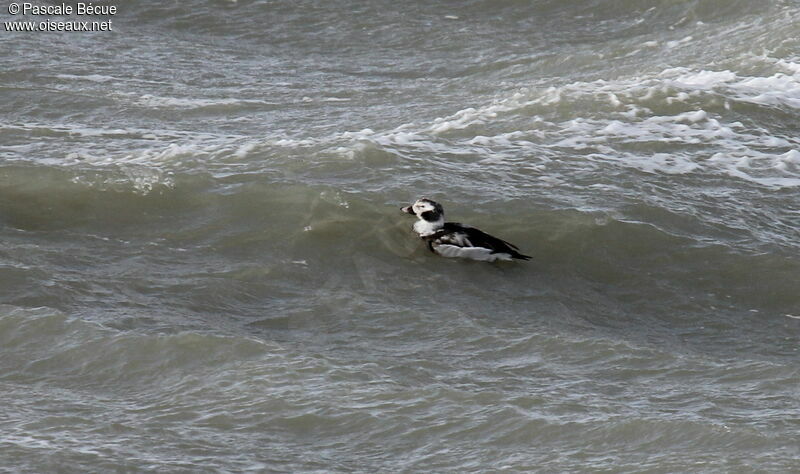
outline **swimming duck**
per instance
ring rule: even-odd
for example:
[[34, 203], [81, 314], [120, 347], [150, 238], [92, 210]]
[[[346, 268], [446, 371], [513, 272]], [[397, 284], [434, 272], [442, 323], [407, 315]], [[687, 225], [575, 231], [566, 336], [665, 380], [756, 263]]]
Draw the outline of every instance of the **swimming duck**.
[[453, 222], [445, 222], [443, 207], [439, 203], [427, 198], [421, 198], [409, 206], [400, 209], [404, 212], [416, 216], [419, 220], [413, 224], [414, 231], [425, 241], [432, 252], [444, 257], [457, 257], [490, 262], [498, 260], [509, 261], [513, 259], [528, 260], [532, 257], [519, 253], [515, 245], [488, 234], [476, 228]]

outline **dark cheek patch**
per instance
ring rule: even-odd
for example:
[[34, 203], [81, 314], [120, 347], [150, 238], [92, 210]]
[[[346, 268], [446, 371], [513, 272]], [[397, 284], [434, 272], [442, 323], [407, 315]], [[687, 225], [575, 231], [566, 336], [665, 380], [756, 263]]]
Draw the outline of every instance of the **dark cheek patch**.
[[426, 211], [422, 213], [421, 212], [420, 217], [421, 217], [427, 221], [431, 221], [436, 220], [436, 215], [434, 211]]

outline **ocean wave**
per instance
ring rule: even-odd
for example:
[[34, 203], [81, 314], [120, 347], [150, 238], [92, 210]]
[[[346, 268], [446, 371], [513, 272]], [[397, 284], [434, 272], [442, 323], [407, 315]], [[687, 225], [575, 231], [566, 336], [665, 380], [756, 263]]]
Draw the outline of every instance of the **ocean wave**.
[[[53, 34], [47, 41], [6, 34], [0, 76], [4, 119], [0, 128], [0, 388], [4, 464], [23, 471], [276, 471], [654, 470], [682, 472], [705, 468], [792, 471], [796, 466], [797, 372], [800, 251], [800, 106], [800, 7], [790, 0], [587, 0], [426, 2], [277, 0], [122, 1], [110, 35]], [[473, 225], [516, 244], [532, 261], [491, 264], [439, 258], [411, 230], [413, 219], [398, 209], [424, 194], [443, 203], [448, 219]]]
[[61, 383], [69, 384], [69, 380], [78, 380], [81, 385], [101, 385], [121, 390], [157, 382], [162, 382], [171, 375], [178, 379], [186, 376], [188, 372], [205, 370], [218, 364], [237, 363], [250, 358], [261, 357], [269, 353], [269, 344], [259, 340], [233, 336], [180, 332], [173, 334], [150, 334], [116, 330], [98, 323], [72, 317], [51, 308], [31, 308], [3, 305], [0, 309], [0, 337], [5, 355], [3, 359], [3, 381], [10, 383], [25, 383], [57, 377]]
[[227, 111], [232, 112], [266, 106], [271, 107], [279, 105], [260, 100], [229, 98], [212, 99], [192, 97], [163, 97], [146, 94], [138, 96], [123, 95], [118, 96], [130, 101], [137, 106], [148, 108], [161, 108], [173, 110], [189, 109], [210, 111], [209, 110]]

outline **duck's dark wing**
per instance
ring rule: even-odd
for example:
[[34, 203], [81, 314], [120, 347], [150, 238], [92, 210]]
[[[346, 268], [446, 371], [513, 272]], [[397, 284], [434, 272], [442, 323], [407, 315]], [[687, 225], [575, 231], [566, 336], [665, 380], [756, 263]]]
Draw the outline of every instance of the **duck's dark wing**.
[[[456, 240], [460, 233], [463, 236], [475, 247], [481, 247], [491, 249], [493, 253], [507, 253], [513, 258], [527, 260], [532, 257], [520, 253], [515, 245], [486, 233], [476, 228], [453, 222], [444, 223], [443, 231], [444, 235], [440, 237], [443, 241], [448, 240]], [[456, 239], [448, 239], [449, 235], [453, 235]], [[456, 245], [460, 245], [456, 242], [447, 242]], [[463, 243], [459, 246], [465, 246]]]

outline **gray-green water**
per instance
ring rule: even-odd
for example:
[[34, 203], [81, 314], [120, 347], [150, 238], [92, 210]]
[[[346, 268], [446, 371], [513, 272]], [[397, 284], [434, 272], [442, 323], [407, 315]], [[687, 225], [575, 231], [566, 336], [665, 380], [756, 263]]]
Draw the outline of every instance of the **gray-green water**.
[[[623, 1], [307, 2], [243, 1], [118, 2], [112, 32], [8, 32], [0, 37], [0, 469], [13, 472], [204, 471], [417, 471], [788, 472], [800, 470], [800, 353], [800, 4], [795, 1]], [[519, 245], [532, 262], [489, 264], [440, 259], [427, 251], [398, 209], [423, 194], [443, 202], [450, 219], [470, 223]], [[5, 2], [2, 22], [43, 18], [10, 15]]]

